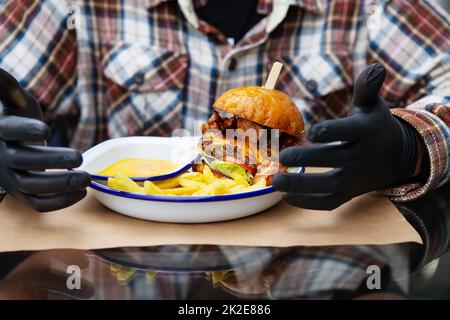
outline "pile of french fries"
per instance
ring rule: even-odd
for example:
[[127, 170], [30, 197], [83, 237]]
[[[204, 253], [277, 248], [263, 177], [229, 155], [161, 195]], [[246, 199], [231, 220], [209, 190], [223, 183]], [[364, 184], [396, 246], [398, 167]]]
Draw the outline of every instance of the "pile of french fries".
[[165, 180], [157, 181], [146, 181], [141, 185], [132, 180], [127, 176], [120, 174], [108, 179], [108, 186], [113, 189], [123, 191], [149, 195], [180, 196], [210, 196], [230, 194], [246, 192], [257, 190], [266, 187], [266, 183], [265, 179], [261, 179], [251, 186], [245, 181], [240, 180], [236, 181], [228, 178], [219, 178], [215, 176], [209, 167], [205, 165], [202, 172], [186, 172], [176, 177]]

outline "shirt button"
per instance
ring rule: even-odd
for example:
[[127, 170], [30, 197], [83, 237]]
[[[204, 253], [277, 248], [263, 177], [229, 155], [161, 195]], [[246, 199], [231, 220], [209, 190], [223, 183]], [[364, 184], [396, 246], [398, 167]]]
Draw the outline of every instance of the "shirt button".
[[143, 73], [141, 72], [137, 72], [133, 77], [133, 81], [137, 86], [138, 84], [138, 86], [143, 84], [145, 79], [145, 77]]
[[232, 71], [236, 70], [237, 64], [237, 60], [235, 58], [231, 58], [228, 66], [228, 71]]
[[318, 86], [317, 82], [314, 80], [308, 80], [306, 83], [306, 89], [311, 92], [312, 92], [312, 93], [316, 91]]

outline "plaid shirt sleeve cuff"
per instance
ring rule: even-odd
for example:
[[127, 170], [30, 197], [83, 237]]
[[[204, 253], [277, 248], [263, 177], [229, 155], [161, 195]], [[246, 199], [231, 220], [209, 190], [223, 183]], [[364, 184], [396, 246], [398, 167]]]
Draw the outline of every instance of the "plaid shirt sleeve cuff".
[[412, 110], [396, 108], [391, 110], [393, 115], [405, 121], [415, 128], [422, 139], [426, 147], [430, 164], [430, 170], [428, 178], [424, 183], [413, 183], [387, 188], [380, 191], [388, 196], [394, 201], [408, 201], [417, 199], [429, 191], [441, 185], [447, 181], [449, 177], [450, 157], [449, 151], [450, 139], [450, 131], [447, 125], [439, 117], [428, 111], [424, 110]]

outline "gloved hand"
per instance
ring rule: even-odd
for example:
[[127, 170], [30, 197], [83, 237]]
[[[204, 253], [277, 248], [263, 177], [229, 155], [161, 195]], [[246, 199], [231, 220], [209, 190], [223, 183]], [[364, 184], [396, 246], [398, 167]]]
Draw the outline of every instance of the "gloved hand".
[[50, 133], [50, 129], [42, 120], [42, 111], [36, 100], [20, 86], [18, 82], [8, 73], [0, 68], [0, 187], [10, 194], [27, 203], [35, 209], [42, 212], [60, 209], [71, 205], [82, 199], [86, 194], [86, 188], [90, 179], [86, 172], [74, 171], [45, 172], [44, 169], [57, 169], [74, 168], [81, 164], [82, 158], [80, 153], [72, 149], [47, 147], [43, 145]]
[[380, 64], [372, 64], [363, 71], [355, 82], [354, 95], [349, 111], [349, 116], [341, 119], [323, 121], [311, 127], [307, 138], [312, 142], [320, 143], [343, 142], [331, 144], [315, 144], [308, 146], [287, 148], [280, 153], [280, 161], [282, 165], [289, 167], [330, 167], [335, 169], [322, 173], [312, 173], [298, 174], [288, 173], [278, 174], [274, 177], [273, 184], [275, 189], [285, 192], [284, 199], [289, 203], [299, 207], [323, 210], [330, 210], [339, 206], [352, 198], [361, 194], [403, 182], [412, 177], [417, 170], [419, 155], [423, 154], [422, 146], [409, 124], [393, 116], [384, 100], [378, 95], [385, 77], [385, 68]]

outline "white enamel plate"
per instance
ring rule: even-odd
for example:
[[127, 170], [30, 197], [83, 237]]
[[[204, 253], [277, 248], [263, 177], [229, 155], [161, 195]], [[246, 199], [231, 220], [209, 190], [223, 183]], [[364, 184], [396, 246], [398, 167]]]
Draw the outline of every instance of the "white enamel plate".
[[[109, 140], [94, 147], [83, 154], [83, 165], [78, 169], [90, 172], [93, 179], [90, 185], [97, 200], [107, 207], [122, 214], [136, 218], [161, 222], [184, 223], [203, 223], [230, 220], [245, 217], [263, 211], [278, 203], [283, 196], [271, 186], [256, 191], [216, 196], [170, 196], [146, 195], [115, 190], [108, 187], [104, 177], [99, 177], [95, 174], [114, 162], [125, 158], [140, 157], [175, 161], [181, 164], [179, 169], [167, 176], [161, 177], [151, 177], [152, 180], [164, 179], [182, 173], [190, 168], [194, 159], [198, 156], [196, 152], [196, 146], [198, 139], [191, 138], [133, 137]], [[301, 167], [298, 172], [304, 172]]]

